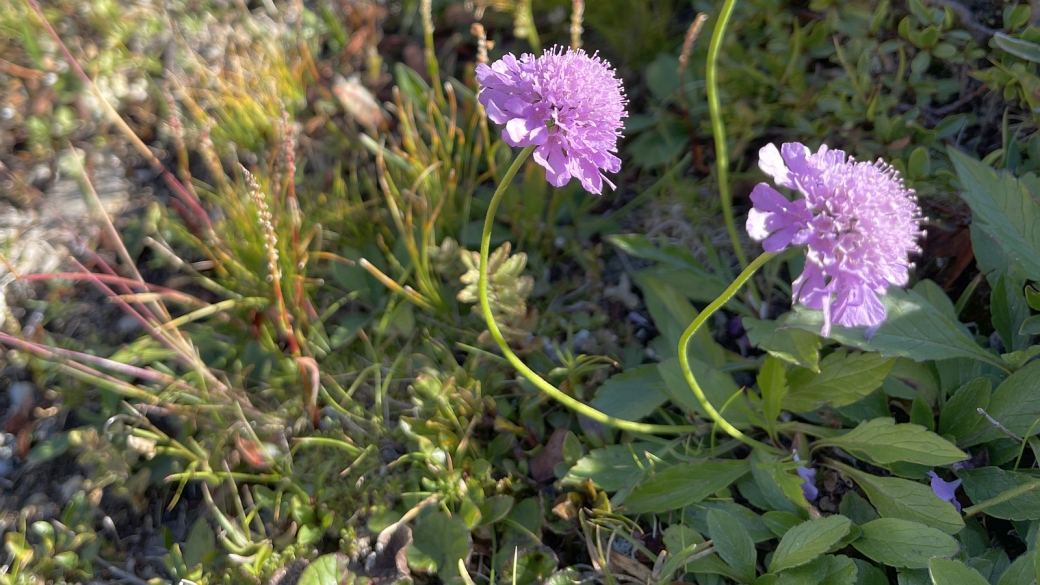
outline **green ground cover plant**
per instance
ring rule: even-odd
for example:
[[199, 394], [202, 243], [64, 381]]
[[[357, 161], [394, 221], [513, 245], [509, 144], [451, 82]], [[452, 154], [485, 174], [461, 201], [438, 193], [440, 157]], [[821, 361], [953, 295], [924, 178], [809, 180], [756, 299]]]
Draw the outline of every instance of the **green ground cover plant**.
[[[0, 583], [585, 583], [1026, 585], [1037, 582], [1040, 517], [1040, 192], [1036, 97], [1040, 36], [1029, 4], [752, 0], [588, 3], [551, 1], [94, 2], [16, 0], [0, 10], [0, 165], [4, 282], [0, 468]], [[57, 209], [52, 238], [69, 243], [57, 267], [41, 268], [19, 253], [32, 225], [5, 218]], [[122, 214], [105, 211], [100, 162], [115, 158], [133, 202]], [[77, 227], [54, 194], [63, 177], [86, 200], [93, 229]]]

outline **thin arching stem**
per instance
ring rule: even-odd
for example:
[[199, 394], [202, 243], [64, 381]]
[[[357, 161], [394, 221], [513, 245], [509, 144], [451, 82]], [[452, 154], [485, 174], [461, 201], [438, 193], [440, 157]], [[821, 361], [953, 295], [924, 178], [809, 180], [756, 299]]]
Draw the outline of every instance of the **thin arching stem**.
[[684, 332], [679, 341], [678, 350], [681, 369], [688, 384], [704, 410], [715, 422], [719, 427], [732, 437], [753, 447], [780, 454], [781, 450], [751, 438], [746, 435], [726, 420], [714, 407], [708, 400], [692, 373], [689, 356], [689, 344], [691, 339], [705, 321], [734, 296], [739, 289], [751, 278], [756, 271], [776, 254], [767, 252], [761, 255], [745, 268], [722, 294], [710, 304], [698, 315]]
[[490, 333], [505, 357], [514, 368], [543, 392], [575, 412], [603, 424], [630, 432], [648, 434], [684, 434], [701, 431], [701, 427], [694, 425], [660, 425], [639, 423], [610, 416], [566, 394], [533, 371], [513, 352], [504, 338], [491, 310], [488, 294], [488, 261], [490, 250], [490, 239], [497, 207], [514, 177], [535, 146], [527, 146], [519, 155], [509, 168], [494, 194], [489, 205], [481, 237], [478, 291], [480, 307]]

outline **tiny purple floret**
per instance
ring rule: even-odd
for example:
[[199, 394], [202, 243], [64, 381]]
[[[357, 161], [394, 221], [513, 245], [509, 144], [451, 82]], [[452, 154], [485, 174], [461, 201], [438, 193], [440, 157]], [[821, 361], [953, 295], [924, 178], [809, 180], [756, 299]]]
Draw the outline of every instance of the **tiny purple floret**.
[[804, 198], [791, 201], [767, 183], [759, 183], [751, 193], [752, 208], [747, 219], [747, 232], [769, 252], [778, 252], [790, 246], [807, 246], [805, 269], [793, 284], [795, 300], [806, 307], [823, 311], [824, 323], [821, 334], [828, 337], [833, 322], [849, 327], [868, 326], [868, 336], [886, 318], [886, 311], [879, 298], [891, 285], [902, 286], [908, 282], [909, 254], [921, 252], [916, 240], [924, 234], [920, 228], [921, 216], [913, 191], [906, 188], [896, 170], [879, 160], [875, 163], [857, 162], [840, 150], [831, 150], [824, 144], [815, 154], [801, 143], [785, 143], [779, 149], [771, 143], [760, 150], [759, 167], [772, 177], [776, 185], [799, 192]]
[[[796, 473], [803, 481], [801, 488], [807, 501], [811, 502], [817, 499], [819, 494], [818, 489], [815, 484], [816, 469], [804, 465], [796, 468]], [[795, 461], [801, 461], [796, 451], [794, 457]]]
[[481, 89], [478, 99], [493, 122], [504, 125], [502, 137], [507, 144], [518, 147], [537, 146], [532, 154], [535, 161], [546, 169], [546, 179], [556, 187], [563, 187], [572, 177], [578, 179], [588, 192], [600, 194], [605, 183], [613, 189], [614, 185], [603, 175], [603, 171], [617, 173], [622, 163], [615, 153], [627, 102], [621, 82], [609, 64], [595, 55], [590, 56], [583, 51], [556, 47], [536, 58], [533, 54], [524, 54], [518, 59], [511, 53], [490, 65], [479, 64], [475, 73]]
[[952, 482], [947, 482], [943, 480], [933, 471], [929, 471], [928, 474], [931, 478], [930, 484], [933, 491], [940, 499], [951, 502], [957, 511], [961, 512], [962, 508], [961, 504], [956, 500], [955, 493], [956, 489], [961, 485], [962, 480], [958, 479]]

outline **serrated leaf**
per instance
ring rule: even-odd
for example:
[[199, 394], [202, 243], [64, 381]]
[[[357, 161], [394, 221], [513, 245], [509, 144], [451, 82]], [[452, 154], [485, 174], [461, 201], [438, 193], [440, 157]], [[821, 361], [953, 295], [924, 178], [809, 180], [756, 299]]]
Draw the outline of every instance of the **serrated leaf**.
[[[959, 471], [956, 476], [962, 480], [962, 487], [974, 505], [999, 497], [1025, 485], [1040, 484], [1040, 477], [1026, 473], [1004, 470], [998, 467], [986, 467], [976, 469]], [[1031, 520], [1040, 519], [1040, 489], [1032, 489], [1008, 500], [985, 508], [984, 512], [989, 516], [1009, 520]]]
[[929, 572], [933, 585], [989, 585], [988, 581], [978, 572], [968, 567], [958, 560], [946, 560], [932, 557], [929, 561]]
[[960, 546], [954, 538], [944, 532], [917, 522], [894, 518], [882, 518], [868, 523], [862, 526], [863, 536], [852, 543], [853, 547], [870, 559], [885, 565], [918, 569], [927, 568], [929, 559], [934, 558], [951, 558], [959, 552]]
[[853, 560], [843, 555], [823, 555], [811, 563], [792, 569], [782, 571], [774, 585], [803, 585], [811, 583], [815, 585], [855, 585], [857, 581], [858, 569]]
[[966, 454], [948, 441], [918, 425], [908, 424], [896, 424], [893, 418], [878, 418], [859, 425], [844, 435], [828, 439], [822, 439], [816, 443], [816, 447], [827, 446], [839, 447], [859, 458], [880, 465], [898, 462], [908, 462], [931, 466], [947, 465], [969, 458]]
[[744, 317], [742, 322], [751, 344], [786, 362], [815, 371], [819, 371], [819, 351], [822, 345], [822, 340], [818, 335], [804, 330], [783, 327], [782, 323], [775, 321], [765, 321]]
[[915, 521], [937, 528], [949, 534], [956, 534], [964, 528], [964, 521], [952, 504], [939, 498], [928, 485], [895, 477], [881, 477], [858, 470], [834, 461], [832, 465], [859, 485], [882, 517], [889, 517]]
[[608, 415], [629, 420], [640, 420], [668, 401], [668, 396], [665, 392], [665, 383], [659, 372], [656, 364], [648, 364], [633, 368], [608, 379], [597, 389], [595, 396], [590, 405]]
[[793, 412], [808, 412], [825, 406], [840, 407], [859, 401], [878, 388], [892, 367], [895, 360], [871, 353], [856, 353], [850, 354], [844, 351], [836, 351], [825, 358], [820, 365], [820, 372], [816, 374], [809, 370], [800, 368], [789, 373], [788, 378], [790, 389], [782, 402], [784, 408]]
[[[1004, 172], [998, 174], [991, 168], [950, 146], [948, 152], [956, 170], [962, 187], [960, 194], [972, 210], [973, 227], [977, 226], [995, 239], [1005, 253], [1019, 261], [1030, 280], [1040, 280], [1040, 207], [1021, 181]], [[1002, 42], [996, 34], [993, 39], [999, 44], [1013, 40], [1005, 36]]]
[[755, 580], [757, 555], [754, 543], [747, 531], [739, 521], [728, 513], [718, 509], [710, 509], [707, 514], [708, 533], [713, 541], [715, 550], [723, 560], [728, 564], [742, 577], [744, 582], [751, 583]]
[[[934, 359], [968, 358], [993, 364], [1002, 369], [1007, 367], [1000, 360], [980, 347], [956, 324], [947, 318], [929, 302], [913, 291], [891, 289], [880, 299], [887, 312], [887, 317], [870, 340], [866, 339], [863, 328], [848, 328], [838, 325], [832, 327], [830, 338], [845, 345], [866, 351], [877, 352], [886, 357], [906, 357], [919, 362]], [[794, 327], [818, 334], [823, 326], [822, 311], [816, 311], [798, 306], [792, 312], [785, 325]]]
[[848, 533], [851, 523], [849, 519], [840, 515], [833, 515], [828, 517], [807, 521], [788, 530], [778, 545], [769, 565], [769, 572], [774, 573], [806, 564], [814, 560], [829, 550], [831, 546], [837, 543]]

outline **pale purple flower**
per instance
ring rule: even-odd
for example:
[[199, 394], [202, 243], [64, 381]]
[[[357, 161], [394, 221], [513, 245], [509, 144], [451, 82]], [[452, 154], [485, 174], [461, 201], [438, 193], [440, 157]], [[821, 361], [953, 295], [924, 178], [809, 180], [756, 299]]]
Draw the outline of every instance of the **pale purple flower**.
[[[796, 472], [803, 482], [801, 486], [802, 491], [807, 501], [812, 502], [818, 497], [818, 489], [815, 484], [816, 469], [804, 465], [796, 468]], [[795, 461], [800, 461], [799, 455], [795, 451], [794, 458]]]
[[943, 480], [933, 471], [929, 471], [928, 474], [931, 478], [930, 484], [934, 493], [941, 499], [952, 503], [957, 511], [961, 512], [962, 508], [961, 504], [956, 500], [955, 493], [956, 489], [961, 485], [962, 480], [958, 479], [952, 482], [947, 482]]
[[560, 188], [573, 177], [579, 179], [585, 189], [596, 194], [602, 193], [603, 182], [614, 188], [601, 171], [616, 172], [620, 171], [620, 159], [614, 155], [627, 103], [621, 82], [607, 62], [582, 50], [567, 50], [556, 47], [537, 58], [526, 53], [518, 59], [510, 53], [491, 65], [481, 64], [476, 69], [477, 80], [482, 87], [479, 98], [491, 120], [504, 126], [502, 139], [511, 146], [537, 146], [532, 154], [535, 161], [546, 169], [547, 181]]
[[920, 251], [916, 241], [923, 233], [919, 227], [921, 216], [913, 191], [906, 189], [896, 170], [880, 160], [874, 163], [857, 162], [840, 150], [830, 150], [824, 145], [814, 154], [801, 143], [785, 143], [779, 150], [771, 143], [760, 150], [759, 167], [772, 177], [777, 185], [800, 192], [804, 198], [791, 201], [765, 183], [758, 184], [750, 194], [754, 208], [749, 211], [747, 230], [752, 238], [762, 242], [766, 252], [778, 252], [789, 246], [807, 245], [806, 267], [793, 285], [795, 299], [806, 307], [823, 311], [824, 323], [821, 335], [828, 336], [833, 322], [850, 327], [869, 326], [868, 335], [885, 319], [886, 312], [878, 297], [885, 294], [889, 285], [902, 286], [907, 283], [909, 266], [908, 255]]

